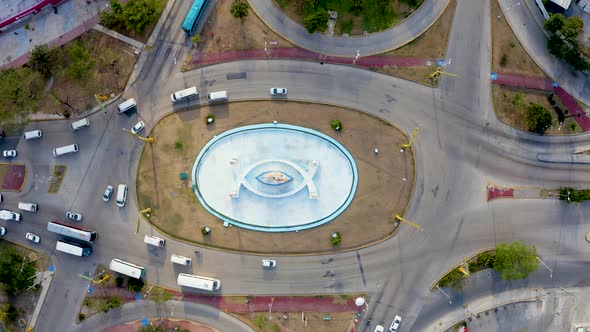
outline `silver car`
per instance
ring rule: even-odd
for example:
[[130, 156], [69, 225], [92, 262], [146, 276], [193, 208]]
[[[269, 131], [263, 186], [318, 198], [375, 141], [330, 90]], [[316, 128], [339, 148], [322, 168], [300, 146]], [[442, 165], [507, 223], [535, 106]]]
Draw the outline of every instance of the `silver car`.
[[111, 185], [107, 185], [107, 186], [103, 195], [103, 200], [106, 202], [108, 202], [110, 199], [112, 195], [113, 191], [113, 187]]
[[67, 212], [66, 213], [66, 217], [73, 220], [77, 221], [81, 221], [83, 217], [80, 213], [78, 213], [69, 211]]
[[286, 88], [274, 87], [270, 89], [270, 95], [273, 96], [286, 96], [287, 94], [287, 90]]
[[4, 150], [3, 152], [3, 156], [7, 158], [12, 158], [17, 156], [17, 151], [15, 150]]
[[143, 121], [139, 121], [138, 123], [131, 128], [131, 132], [135, 134], [139, 133], [145, 126], [144, 122]]

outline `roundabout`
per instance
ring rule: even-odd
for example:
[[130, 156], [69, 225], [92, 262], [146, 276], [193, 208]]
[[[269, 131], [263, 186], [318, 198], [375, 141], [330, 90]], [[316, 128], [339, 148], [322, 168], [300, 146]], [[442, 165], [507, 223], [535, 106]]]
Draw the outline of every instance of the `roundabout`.
[[[169, 236], [204, 245], [242, 251], [277, 253], [306, 253], [321, 251], [345, 250], [386, 239], [396, 231], [393, 214], [403, 214], [409, 201], [413, 178], [413, 158], [411, 152], [399, 153], [399, 143], [409, 141], [404, 133], [376, 117], [355, 110], [318, 104], [293, 102], [236, 102], [169, 114], [158, 122], [150, 135], [159, 137], [157, 143], [144, 149], [138, 170], [137, 192], [140, 209], [152, 208], [149, 222]], [[329, 236], [336, 232], [342, 233], [341, 246], [332, 247]], [[341, 119], [344, 128], [341, 132], [330, 128], [331, 119]], [[208, 125], [204, 115], [214, 113], [217, 120]], [[368, 131], [374, 135], [370, 141], [362, 138]], [[181, 173], [190, 174], [186, 180], [178, 178]], [[201, 233], [204, 227], [210, 227], [211, 233]]]

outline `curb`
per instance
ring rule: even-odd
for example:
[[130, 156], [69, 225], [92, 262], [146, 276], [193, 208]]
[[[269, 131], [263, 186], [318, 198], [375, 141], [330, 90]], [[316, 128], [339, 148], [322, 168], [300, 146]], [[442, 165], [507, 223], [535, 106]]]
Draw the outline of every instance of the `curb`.
[[[168, 237], [177, 241], [187, 244], [207, 248], [212, 248], [223, 252], [232, 253], [246, 253], [251, 255], [262, 256], [268, 255], [270, 252], [262, 252], [250, 251], [226, 248], [208, 244], [200, 243], [177, 236], [177, 235], [168, 233], [145, 218], [142, 213], [138, 216], [146, 222], [149, 226]], [[294, 257], [333, 254], [358, 250], [380, 243], [389, 239], [397, 234], [401, 224], [384, 237], [373, 241], [350, 248], [336, 249], [321, 251], [298, 253], [280, 253], [281, 256]], [[390, 125], [405, 135], [409, 141], [409, 137], [405, 131], [395, 124], [389, 122], [379, 115], [362, 110], [329, 102], [311, 102], [307, 100], [289, 99], [289, 101], [311, 104], [325, 105], [330, 106], [344, 108], [372, 116]], [[416, 164], [414, 151], [412, 149], [412, 161], [414, 165], [414, 174], [411, 193], [403, 215], [406, 215], [413, 197], [416, 179], [417, 175], [415, 170]], [[268, 101], [270, 99], [246, 98], [244, 99], [232, 99], [229, 103]], [[148, 144], [144, 144], [142, 151], [135, 170], [135, 179], [137, 179], [140, 164], [144, 155], [143, 151]], [[170, 111], [154, 121], [155, 125], [167, 117], [179, 111]], [[210, 105], [204, 101], [192, 106], [190, 108], [199, 108]], [[137, 180], [135, 190], [136, 190], [135, 201], [137, 211], [140, 211], [137, 192]], [[395, 214], [395, 210], [391, 213]]]
[[[432, 285], [430, 289], [432, 291], [434, 290], [440, 281], [442, 279], [453, 270], [459, 267], [462, 263], [459, 263], [452, 268], [447, 270], [447, 272], [437, 279]], [[465, 258], [465, 261], [468, 261], [481, 254], [487, 252], [493, 251], [496, 249], [494, 248], [490, 248], [492, 249], [487, 249], [480, 251], [479, 251], [474, 254], [473, 254], [467, 258]]]
[[[445, 4], [434, 20], [427, 25], [424, 30], [420, 31], [417, 35], [403, 42], [399, 45], [395, 47], [390, 47], [380, 51], [381, 52], [367, 53], [366, 56], [379, 54], [391, 51], [401, 47], [409, 43], [419, 37], [438, 21], [447, 8], [449, 4], [452, 0], [446, 0]], [[273, 29], [267, 22], [255, 9], [250, 3], [250, 0], [248, 0], [248, 4], [250, 8], [255, 15], [261, 20], [263, 24], [275, 33], [283, 38], [292, 44], [307, 50], [319, 53], [317, 51], [303, 47], [281, 33]], [[384, 33], [389, 30], [397, 27], [403, 24], [422, 7], [425, 1], [435, 1], [433, 0], [424, 0], [421, 5], [400, 23], [387, 29], [377, 32], [369, 34], [369, 36], [373, 34], [380, 33]], [[331, 56], [342, 56], [337, 54], [327, 53], [322, 53], [320, 54]], [[366, 36], [353, 36], [347, 38], [362, 38]], [[291, 20], [290, 18], [283, 14], [283, 16]], [[273, 0], [273, 6], [277, 6], [276, 5]], [[272, 0], [265, 0], [268, 1], [272, 1]], [[454, 14], [453, 17], [454, 20]]]

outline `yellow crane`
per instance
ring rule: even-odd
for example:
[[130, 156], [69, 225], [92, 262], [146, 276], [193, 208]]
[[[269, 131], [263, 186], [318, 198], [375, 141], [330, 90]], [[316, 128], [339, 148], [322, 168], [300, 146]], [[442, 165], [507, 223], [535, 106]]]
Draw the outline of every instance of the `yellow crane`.
[[151, 137], [143, 137], [136, 134], [130, 131], [123, 128], [123, 132], [124, 131], [144, 141], [145, 142], [149, 143], [153, 143], [155, 142], [155, 138]]
[[406, 144], [402, 144], [401, 147], [403, 149], [411, 148], [413, 142], [419, 130], [420, 126], [418, 127], [416, 127], [408, 143]]
[[451, 76], [455, 77], [459, 77], [459, 75], [443, 71], [442, 72], [442, 67], [439, 67], [437, 70], [430, 74], [429, 74], [428, 78], [431, 79], [435, 78], [436, 77], [440, 74], [448, 75]]
[[407, 220], [399, 215], [400, 214], [393, 215], [395, 219], [400, 221], [401, 222], [407, 223], [409, 225], [415, 228], [421, 230], [419, 231], [423, 231], [423, 227], [420, 225], [416, 223], [410, 222], [412, 221]]

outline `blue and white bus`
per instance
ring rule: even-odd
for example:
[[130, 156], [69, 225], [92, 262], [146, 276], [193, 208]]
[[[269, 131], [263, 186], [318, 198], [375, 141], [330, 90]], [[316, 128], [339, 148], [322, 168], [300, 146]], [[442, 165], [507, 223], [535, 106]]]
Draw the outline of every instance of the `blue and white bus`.
[[189, 35], [193, 35], [196, 33], [197, 27], [203, 15], [208, 4], [209, 0], [195, 0], [192, 5], [190, 10], [187, 16], [182, 25], [182, 29]]

